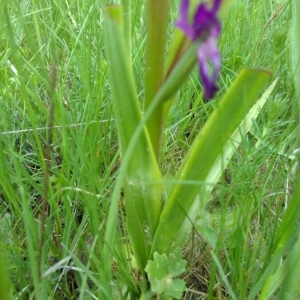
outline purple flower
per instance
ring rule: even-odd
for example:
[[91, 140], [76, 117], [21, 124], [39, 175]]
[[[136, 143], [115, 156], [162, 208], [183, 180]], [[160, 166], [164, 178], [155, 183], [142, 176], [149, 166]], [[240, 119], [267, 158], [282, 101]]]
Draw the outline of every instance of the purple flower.
[[[216, 82], [219, 75], [221, 63], [220, 54], [217, 45], [217, 39], [221, 30], [221, 25], [217, 15], [220, 5], [222, 0], [215, 0], [210, 10], [206, 4], [202, 3], [198, 5], [191, 24], [189, 21], [189, 10], [190, 0], [182, 0], [179, 20], [177, 20], [176, 25], [178, 27], [193, 41], [200, 41], [197, 51], [200, 75], [202, 83], [204, 87], [204, 97], [208, 100], [212, 98], [218, 89]], [[212, 72], [209, 70], [212, 69]]]

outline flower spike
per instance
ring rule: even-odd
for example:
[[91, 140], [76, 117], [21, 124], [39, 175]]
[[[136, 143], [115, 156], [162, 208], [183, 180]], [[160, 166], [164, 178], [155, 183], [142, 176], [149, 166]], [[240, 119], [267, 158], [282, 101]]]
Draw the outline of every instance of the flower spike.
[[[189, 39], [194, 42], [199, 41], [197, 52], [200, 76], [204, 89], [204, 96], [206, 100], [210, 100], [218, 90], [216, 83], [217, 79], [218, 79], [221, 65], [221, 60], [219, 51], [217, 45], [217, 40], [221, 31], [221, 25], [217, 14], [222, 0], [215, 0], [210, 10], [205, 3], [200, 3], [197, 8], [191, 24], [189, 21], [189, 12], [190, 0], [182, 0], [180, 11], [180, 18], [176, 21], [175, 25], [182, 30]], [[212, 67], [212, 72], [210, 72], [210, 64]]]

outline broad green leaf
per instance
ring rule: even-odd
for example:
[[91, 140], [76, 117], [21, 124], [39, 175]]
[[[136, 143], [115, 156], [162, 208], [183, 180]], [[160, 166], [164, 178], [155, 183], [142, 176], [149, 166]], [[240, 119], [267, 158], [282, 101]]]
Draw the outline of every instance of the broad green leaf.
[[[157, 225], [161, 207], [161, 175], [152, 148], [147, 131], [144, 125], [139, 137], [127, 158], [126, 166], [120, 174], [121, 178], [114, 192], [113, 196], [111, 213], [107, 227], [106, 234], [107, 247], [114, 244], [114, 235], [117, 221], [118, 199], [120, 192], [121, 186], [124, 185], [125, 195], [125, 205], [127, 221], [127, 228], [137, 262], [142, 271], [145, 267], [152, 239]], [[112, 92], [112, 99], [119, 137], [122, 159], [131, 141], [133, 134], [141, 121], [141, 114], [132, 70], [130, 57], [124, 36], [122, 24], [120, 16], [122, 16], [121, 6], [108, 6], [105, 21], [106, 45], [110, 84]]]
[[[242, 71], [234, 82], [213, 113], [196, 139], [186, 157], [178, 174], [178, 179], [181, 184], [177, 184], [166, 203], [161, 214], [159, 224], [154, 239], [151, 252], [157, 251], [161, 253], [172, 251], [173, 247], [181, 246], [190, 230], [192, 223], [196, 219], [202, 198], [200, 192], [205, 190], [205, 185], [212, 168], [215, 164], [225, 152], [225, 148], [232, 135], [243, 121], [252, 107], [256, 102], [259, 95], [270, 79], [271, 75], [268, 72], [260, 70], [251, 70], [247, 69]], [[194, 184], [196, 180], [199, 184]]]
[[166, 296], [170, 296], [176, 299], [180, 299], [185, 288], [185, 282], [180, 279], [176, 279], [175, 277], [179, 276], [186, 270], [187, 261], [181, 258], [182, 255], [180, 250], [176, 248], [176, 251], [168, 256], [165, 254], [154, 253], [153, 260], [149, 261], [146, 267], [146, 271], [151, 285], [151, 290], [155, 293]]
[[128, 49], [129, 54], [131, 54], [131, 43], [132, 45], [131, 38], [131, 17], [132, 5], [131, 0], [122, 0], [123, 11], [124, 29], [124, 35], [126, 43], [127, 43]]
[[[119, 198], [124, 182], [127, 202], [125, 200], [128, 232], [130, 237], [136, 259], [141, 271], [143, 272], [149, 253], [153, 231], [159, 219], [161, 195], [161, 176], [147, 135], [146, 124], [158, 106], [172, 97], [178, 89], [196, 63], [196, 45], [192, 45], [180, 60], [163, 84], [141, 119], [141, 115], [131, 67], [123, 35], [123, 16], [120, 5], [108, 6], [109, 13], [106, 17], [106, 44], [111, 85], [121, 147], [122, 163], [113, 193], [109, 212], [105, 238], [104, 252], [105, 262], [104, 270], [107, 278], [109, 278], [111, 271], [112, 250], [110, 245], [114, 245], [116, 230]], [[152, 227], [144, 226], [145, 222], [152, 223]], [[143, 195], [137, 193], [137, 186], [142, 191]], [[142, 201], [137, 201], [139, 195]]]
[[214, 248], [217, 240], [217, 234], [210, 224], [210, 220], [211, 216], [204, 208], [206, 204], [209, 199], [211, 191], [219, 179], [226, 168], [231, 158], [241, 143], [244, 137], [251, 129], [253, 122], [257, 117], [259, 113], [274, 89], [277, 83], [278, 79], [276, 79], [269, 87], [251, 109], [237, 130], [233, 134], [225, 146], [223, 154], [217, 159], [212, 167], [208, 176], [206, 180], [209, 184], [202, 191], [202, 200], [200, 214], [197, 220], [196, 224], [196, 228], [198, 232], [206, 242], [210, 243], [210, 246]]
[[245, 135], [250, 131], [253, 124], [253, 120], [257, 118], [261, 110], [270, 96], [276, 85], [279, 79], [276, 79], [268, 88], [259, 99], [253, 106], [238, 128], [237, 128], [228, 141], [224, 148], [222, 155], [218, 157], [214, 164], [211, 168], [206, 180], [210, 184], [206, 186], [207, 195], [209, 195], [212, 189], [219, 179], [229, 162], [231, 158], [241, 143]]
[[196, 222], [195, 227], [199, 235], [213, 248], [215, 248], [217, 241], [217, 233], [213, 227], [211, 225], [211, 214], [206, 211], [203, 209], [202, 211], [201, 209], [201, 214], [197, 221]]

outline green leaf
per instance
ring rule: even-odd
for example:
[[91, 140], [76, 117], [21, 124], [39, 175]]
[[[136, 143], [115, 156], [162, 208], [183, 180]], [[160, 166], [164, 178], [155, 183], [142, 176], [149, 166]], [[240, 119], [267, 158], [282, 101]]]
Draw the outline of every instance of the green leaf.
[[168, 256], [165, 254], [154, 253], [154, 259], [148, 262], [146, 269], [151, 286], [151, 291], [160, 295], [170, 296], [176, 299], [180, 299], [185, 288], [185, 282], [180, 279], [173, 278], [179, 276], [186, 270], [187, 261], [182, 259], [181, 258], [181, 252], [178, 248], [174, 253], [172, 253]]
[[260, 70], [243, 70], [234, 82], [213, 113], [196, 139], [187, 155], [177, 176], [179, 183], [175, 187], [164, 207], [161, 215], [160, 220], [154, 239], [151, 252], [157, 251], [161, 253], [168, 252], [177, 247], [182, 245], [190, 231], [192, 224], [197, 217], [202, 200], [201, 190], [204, 193], [208, 183], [207, 180], [215, 163], [223, 157], [228, 142], [232, 135], [243, 121], [254, 104], [262, 90], [270, 79], [270, 73]]
[[131, 0], [122, 0], [123, 11], [124, 27], [124, 33], [125, 39], [128, 47], [128, 51], [131, 55], [131, 43], [132, 45], [131, 36], [131, 17], [132, 5]]
[[[205, 206], [212, 190], [214, 186], [217, 182], [226, 168], [231, 158], [241, 143], [245, 135], [251, 130], [253, 122], [256, 118], [270, 96], [276, 85], [278, 81], [278, 77], [269, 87], [251, 109], [237, 130], [236, 130], [228, 141], [224, 148], [224, 151], [220, 157], [216, 160], [214, 164], [211, 168], [210, 172], [206, 180], [209, 183], [203, 191], [202, 198], [202, 206]], [[211, 220], [210, 222], [211, 215], [205, 211], [205, 208], [201, 208], [199, 216], [196, 223], [196, 228], [198, 232], [205, 241], [209, 243], [212, 248], [214, 248], [216, 244], [217, 238], [217, 233], [211, 225], [210, 227]]]
[[[165, 0], [155, 1], [151, 0], [147, 0], [146, 18], [147, 30], [146, 62], [145, 71], [145, 110], [147, 110], [150, 104], [154, 99], [155, 95], [163, 82], [164, 76], [165, 54], [165, 47], [167, 31], [169, 8], [169, 1]], [[163, 107], [164, 103], [160, 103], [155, 109], [154, 113], [151, 116], [147, 123], [150, 138], [156, 157], [159, 157], [160, 143], [163, 119]]]
[[259, 295], [259, 299], [269, 299], [275, 293], [280, 295], [276, 299], [286, 299], [286, 295], [290, 294], [293, 297], [290, 299], [296, 299], [298, 295], [298, 289], [300, 276], [298, 271], [300, 266], [300, 240], [299, 237], [296, 243], [290, 250], [287, 256], [278, 266], [278, 267], [274, 273], [268, 277], [268, 279], [264, 285], [263, 289]]
[[[292, 5], [292, 16], [291, 31], [290, 35], [291, 53], [291, 64], [294, 83], [294, 85], [296, 92], [296, 98], [299, 102], [300, 94], [300, 2], [297, 0], [293, 0], [291, 1]], [[300, 101], [298, 104], [300, 108]]]
[[211, 215], [203, 209], [199, 218], [200, 219], [197, 219], [195, 226], [198, 232], [205, 241], [213, 248], [215, 248], [217, 240], [217, 234], [214, 228], [210, 225], [211, 223]]
[[176, 93], [183, 83], [188, 77], [189, 74], [195, 66], [197, 62], [197, 58], [196, 53], [198, 45], [195, 43], [189, 46], [179, 60], [175, 60], [176, 64], [171, 66], [171, 69], [163, 84], [159, 90], [155, 98], [156, 101], [160, 101], [158, 103], [166, 101], [172, 98]]
[[240, 125], [235, 131], [224, 147], [224, 150], [221, 156], [216, 160], [214, 164], [211, 168], [209, 175], [207, 176], [207, 180], [210, 184], [206, 186], [206, 191], [208, 195], [214, 186], [217, 182], [228, 164], [231, 158], [241, 143], [244, 137], [251, 129], [253, 124], [253, 120], [257, 118], [261, 110], [269, 98], [275, 87], [278, 81], [278, 78], [273, 81], [273, 82], [253, 106]]
[[[122, 185], [124, 186], [125, 194], [125, 205], [127, 221], [127, 229], [137, 263], [143, 272], [149, 255], [151, 242], [158, 223], [161, 207], [161, 175], [150, 141], [146, 127], [142, 126], [139, 138], [129, 152], [128, 147], [132, 140], [134, 133], [141, 122], [141, 110], [138, 100], [128, 47], [125, 40], [123, 26], [118, 17], [123, 15], [121, 6], [108, 6], [105, 20], [106, 46], [110, 84], [112, 92], [112, 98], [117, 127], [119, 136], [122, 164], [124, 166], [120, 171], [118, 180], [113, 194], [111, 208], [106, 231], [105, 239], [107, 243], [105, 246], [105, 253], [104, 257], [110, 257], [105, 262], [108, 266], [111, 262], [111, 251], [109, 247], [113, 248], [116, 229], [119, 197]], [[106, 273], [110, 273], [111, 268], [107, 266], [108, 268]], [[125, 153], [128, 153], [125, 159]]]

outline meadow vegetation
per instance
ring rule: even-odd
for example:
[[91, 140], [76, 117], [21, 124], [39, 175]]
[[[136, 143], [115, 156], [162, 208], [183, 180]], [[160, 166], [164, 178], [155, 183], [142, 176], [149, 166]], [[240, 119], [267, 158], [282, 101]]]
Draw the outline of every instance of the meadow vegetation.
[[[7, 293], [11, 299], [107, 299], [112, 290], [115, 299], [138, 299], [145, 288], [141, 282], [141, 276], [131, 251], [125, 226], [124, 195], [119, 194], [118, 234], [114, 245], [107, 245], [114, 253], [111, 277], [107, 278], [103, 270], [104, 255], [103, 246], [109, 215], [110, 202], [120, 165], [119, 145], [107, 69], [107, 54], [104, 45], [104, 20], [102, 6], [105, 1], [79, 0], [73, 1], [19, 0], [0, 3], [0, 108], [0, 242], [1, 270], [0, 287], [9, 287]], [[300, 195], [295, 172], [297, 162], [299, 105], [299, 79], [295, 78], [295, 52], [297, 25], [295, 10], [298, 6], [289, 0], [235, 0], [221, 13], [222, 31], [219, 45], [222, 57], [221, 75], [218, 83], [220, 90], [212, 102], [204, 103], [202, 89], [196, 67], [177, 94], [165, 124], [160, 165], [165, 186], [172, 185], [175, 173], [193, 141], [241, 69], [246, 67], [264, 69], [272, 72], [276, 85], [248, 133], [243, 138], [222, 176], [212, 190], [209, 202], [203, 210], [201, 219], [187, 239], [183, 252], [187, 267], [181, 277], [187, 284], [183, 299], [274, 299], [297, 299], [300, 295], [299, 285], [300, 275], [292, 270], [299, 268], [300, 248], [296, 231], [299, 219], [297, 201]], [[132, 58], [136, 83], [139, 95], [143, 95], [145, 38], [144, 1], [133, 0], [131, 20], [132, 28]], [[170, 1], [172, 8], [169, 18], [168, 39], [171, 40], [178, 11], [177, 1]], [[278, 249], [285, 249], [285, 261], [274, 261]], [[288, 209], [293, 193], [293, 209]], [[281, 226], [286, 219], [286, 232]]]

